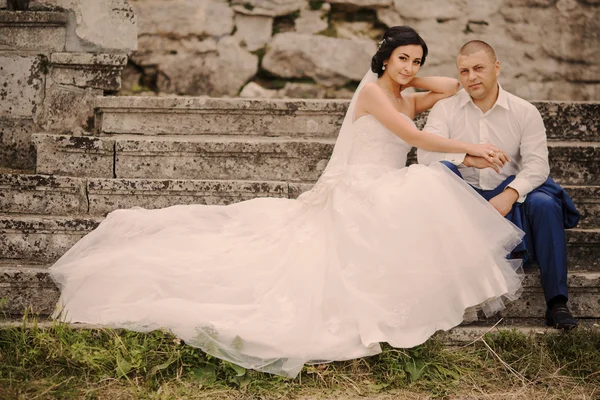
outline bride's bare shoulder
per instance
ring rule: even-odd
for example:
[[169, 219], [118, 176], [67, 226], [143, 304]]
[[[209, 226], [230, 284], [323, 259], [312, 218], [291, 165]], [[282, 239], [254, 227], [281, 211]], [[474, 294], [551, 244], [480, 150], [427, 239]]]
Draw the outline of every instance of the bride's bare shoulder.
[[374, 82], [368, 82], [362, 89], [360, 94], [365, 94], [369, 96], [371, 96], [375, 94], [380, 93], [382, 89]]
[[377, 98], [381, 98], [385, 96], [382, 89], [374, 82], [369, 82], [362, 88], [358, 96], [358, 101], [365, 101], [369, 102]]

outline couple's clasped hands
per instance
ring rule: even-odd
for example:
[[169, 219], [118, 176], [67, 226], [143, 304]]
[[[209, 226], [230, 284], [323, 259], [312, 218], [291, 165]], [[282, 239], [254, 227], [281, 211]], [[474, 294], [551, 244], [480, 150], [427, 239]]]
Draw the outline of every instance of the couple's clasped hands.
[[[473, 144], [471, 150], [467, 152], [463, 164], [468, 167], [472, 167], [480, 169], [491, 168], [498, 172], [507, 163], [511, 161], [509, 156], [503, 151], [491, 144]], [[502, 216], [506, 216], [511, 210], [514, 203], [518, 200], [519, 196], [518, 192], [514, 188], [508, 187], [505, 190], [489, 200], [489, 202]]]

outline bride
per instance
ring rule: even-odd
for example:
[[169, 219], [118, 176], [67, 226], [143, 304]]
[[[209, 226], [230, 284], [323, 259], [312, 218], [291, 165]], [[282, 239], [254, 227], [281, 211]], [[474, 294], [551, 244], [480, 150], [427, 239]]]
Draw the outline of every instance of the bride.
[[[164, 328], [205, 352], [247, 368], [295, 377], [305, 363], [351, 359], [380, 353], [380, 341], [405, 349], [425, 342], [435, 331], [451, 329], [479, 309], [489, 315], [503, 308], [502, 298], [515, 299], [521, 287], [519, 276], [505, 256], [521, 240], [523, 233], [442, 165], [405, 167], [407, 154], [413, 145], [437, 152], [462, 152], [491, 159], [495, 146], [464, 143], [417, 130], [411, 118], [457, 91], [457, 81], [447, 78], [414, 78], [427, 56], [427, 47], [418, 34], [409, 27], [392, 27], [385, 34], [368, 72], [354, 95], [339, 134], [331, 160], [315, 187], [296, 199], [260, 198], [226, 206], [182, 205], [156, 210], [136, 208], [111, 212], [103, 222], [59, 259], [50, 270], [62, 293], [54, 317], [69, 321], [142, 331]], [[429, 91], [405, 95], [400, 89], [413, 85]]]

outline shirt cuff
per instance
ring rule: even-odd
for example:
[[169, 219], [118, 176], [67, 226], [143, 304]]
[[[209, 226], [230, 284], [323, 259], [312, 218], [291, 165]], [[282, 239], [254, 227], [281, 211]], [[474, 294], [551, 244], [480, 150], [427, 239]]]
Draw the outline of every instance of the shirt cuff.
[[466, 156], [466, 153], [445, 153], [444, 160], [448, 161], [457, 166], [461, 165], [463, 163]]
[[521, 178], [516, 178], [506, 187], [510, 187], [517, 191], [519, 195], [517, 202], [522, 203], [525, 199], [528, 193], [532, 191], [533, 187], [531, 183], [525, 179]]

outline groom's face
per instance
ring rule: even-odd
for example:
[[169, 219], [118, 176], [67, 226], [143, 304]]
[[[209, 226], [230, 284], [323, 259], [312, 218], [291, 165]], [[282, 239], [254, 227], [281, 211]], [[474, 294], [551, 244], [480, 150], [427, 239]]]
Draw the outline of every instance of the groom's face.
[[494, 95], [498, 84], [497, 78], [500, 70], [500, 65], [498, 61], [492, 59], [489, 54], [482, 50], [468, 55], [459, 55], [457, 59], [457, 64], [460, 81], [463, 87], [474, 100], [482, 100], [490, 96]]

